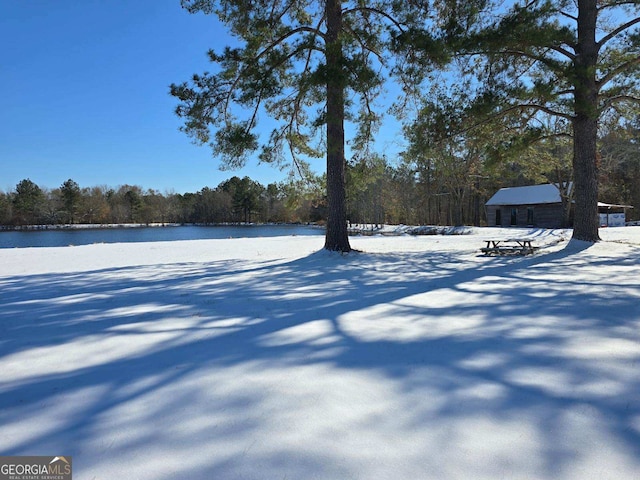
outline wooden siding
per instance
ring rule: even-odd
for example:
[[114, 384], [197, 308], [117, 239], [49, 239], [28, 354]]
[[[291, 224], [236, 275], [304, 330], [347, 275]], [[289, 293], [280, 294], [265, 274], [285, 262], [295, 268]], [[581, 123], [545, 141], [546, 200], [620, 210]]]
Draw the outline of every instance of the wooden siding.
[[[563, 213], [561, 204], [537, 204], [535, 205], [497, 205], [487, 206], [487, 225], [492, 226], [508, 227], [511, 226], [525, 227], [530, 226], [544, 228], [561, 228]], [[501, 224], [496, 226], [496, 210], [500, 210]], [[515, 216], [515, 224], [512, 223], [512, 209], [518, 210]], [[528, 210], [532, 208], [533, 222], [531, 222], [531, 215]]]

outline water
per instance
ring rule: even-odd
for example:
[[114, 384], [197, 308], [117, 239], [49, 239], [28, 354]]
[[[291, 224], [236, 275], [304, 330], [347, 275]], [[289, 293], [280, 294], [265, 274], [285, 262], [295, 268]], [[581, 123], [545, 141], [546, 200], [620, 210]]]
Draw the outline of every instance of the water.
[[56, 247], [74, 245], [85, 245], [97, 243], [119, 243], [209, 239], [270, 237], [296, 235], [324, 235], [324, 230], [313, 226], [293, 225], [240, 225], [236, 226], [186, 226], [111, 228], [93, 228], [17, 231], [0, 231], [0, 248], [47, 247]]

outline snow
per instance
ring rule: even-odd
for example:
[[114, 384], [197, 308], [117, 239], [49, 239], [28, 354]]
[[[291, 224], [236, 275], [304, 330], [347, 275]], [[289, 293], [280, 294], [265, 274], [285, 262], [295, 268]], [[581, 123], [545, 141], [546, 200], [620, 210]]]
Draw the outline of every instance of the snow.
[[[571, 232], [561, 230], [471, 229], [464, 235], [352, 237], [351, 244], [360, 251], [344, 255], [323, 251], [321, 236], [114, 244], [0, 250], [0, 452], [4, 455], [72, 455], [76, 479], [123, 479], [440, 479], [633, 480], [640, 475], [640, 227], [601, 229], [602, 242], [592, 245], [568, 240]], [[527, 257], [485, 257], [478, 254], [486, 239], [519, 236], [533, 238], [540, 251]]]

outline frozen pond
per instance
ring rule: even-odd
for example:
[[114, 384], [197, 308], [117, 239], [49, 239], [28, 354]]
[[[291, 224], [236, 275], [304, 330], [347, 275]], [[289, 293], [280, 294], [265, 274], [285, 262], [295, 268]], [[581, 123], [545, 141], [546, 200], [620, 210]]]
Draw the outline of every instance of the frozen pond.
[[86, 245], [98, 243], [119, 243], [185, 240], [266, 237], [300, 235], [324, 235], [324, 229], [318, 227], [303, 225], [227, 225], [223, 226], [189, 226], [97, 228], [58, 228], [43, 230], [0, 231], [0, 248], [45, 247], [53, 247], [73, 245]]

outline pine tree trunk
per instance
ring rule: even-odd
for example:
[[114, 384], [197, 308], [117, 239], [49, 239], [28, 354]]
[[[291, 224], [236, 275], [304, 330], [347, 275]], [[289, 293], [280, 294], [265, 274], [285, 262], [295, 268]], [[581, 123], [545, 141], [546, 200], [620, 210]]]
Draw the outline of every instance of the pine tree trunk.
[[576, 49], [575, 72], [575, 118], [573, 123], [574, 145], [573, 159], [575, 211], [573, 239], [594, 242], [599, 241], [597, 162], [598, 100], [598, 90], [596, 80], [596, 66], [598, 58], [598, 47], [596, 43], [597, 0], [578, 0], [578, 44]]
[[326, 19], [327, 25], [326, 48], [327, 82], [327, 182], [328, 216], [325, 241], [325, 249], [335, 251], [347, 252], [351, 250], [348, 237], [346, 211], [345, 178], [345, 159], [344, 146], [345, 142], [344, 125], [345, 110], [344, 103], [344, 83], [342, 44], [340, 38], [340, 33], [342, 26], [342, 8], [340, 0], [326, 0]]

